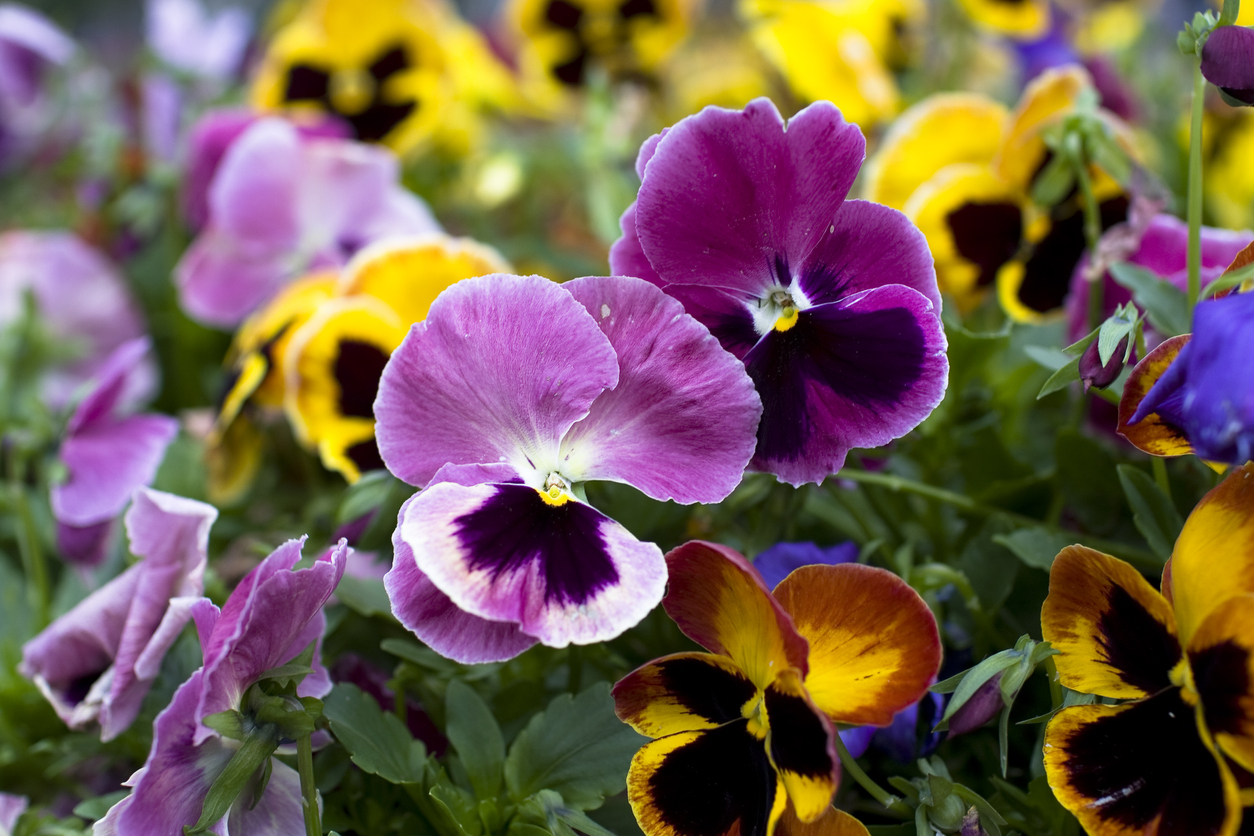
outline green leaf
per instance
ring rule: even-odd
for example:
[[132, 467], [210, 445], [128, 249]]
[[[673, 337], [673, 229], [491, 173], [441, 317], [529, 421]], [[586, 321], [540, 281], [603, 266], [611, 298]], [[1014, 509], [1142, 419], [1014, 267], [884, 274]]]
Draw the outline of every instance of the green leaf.
[[332, 731], [349, 752], [354, 763], [365, 771], [379, 776], [393, 783], [420, 783], [423, 779], [427, 755], [422, 743], [413, 739], [405, 725], [393, 714], [383, 712], [376, 701], [351, 684], [338, 684], [324, 700], [324, 715], [330, 722]]
[[1131, 291], [1135, 302], [1146, 314], [1154, 328], [1167, 337], [1190, 332], [1191, 319], [1186, 294], [1170, 282], [1147, 269], [1127, 262], [1118, 262], [1110, 266], [1110, 273], [1116, 282]]
[[482, 831], [482, 825], [477, 814], [477, 808], [474, 796], [462, 788], [442, 780], [430, 789], [429, 795], [448, 817], [449, 821], [455, 824], [460, 834], [467, 836], [478, 836]]
[[96, 821], [104, 817], [108, 811], [117, 803], [130, 794], [130, 790], [122, 790], [83, 801], [73, 808], [73, 814], [89, 821]]
[[630, 760], [646, 740], [616, 718], [607, 683], [598, 683], [575, 697], [565, 693], [554, 699], [545, 711], [533, 717], [511, 746], [505, 764], [505, 779], [511, 797], [516, 800], [524, 799], [545, 788], [556, 790], [571, 807], [583, 810], [594, 809], [602, 803], [604, 797], [623, 791]]
[[364, 473], [359, 480], [346, 490], [335, 515], [335, 526], [342, 526], [378, 509], [386, 500], [393, 486], [395, 479], [388, 470], [375, 470]]
[[[1254, 261], [1234, 270], [1228, 270], [1202, 288], [1199, 298], [1204, 300], [1222, 291], [1239, 285], [1254, 276]], [[1243, 102], [1242, 106], [1249, 106]]]
[[395, 621], [391, 608], [391, 604], [382, 580], [377, 578], [363, 578], [345, 574], [334, 592], [337, 599], [359, 614], [365, 617], [381, 616]]
[[257, 772], [271, 756], [278, 747], [279, 738], [277, 729], [269, 725], [257, 727], [246, 735], [242, 744], [235, 752], [223, 770], [212, 783], [203, 804], [201, 815], [195, 825], [183, 827], [184, 833], [188, 836], [205, 832], [228, 813], [232, 805]]
[[1117, 467], [1118, 476], [1129, 505], [1133, 512], [1134, 523], [1145, 538], [1151, 550], [1165, 562], [1171, 555], [1175, 542], [1183, 527], [1183, 522], [1172, 501], [1151, 477], [1135, 466], [1124, 464]]
[[464, 767], [478, 799], [490, 799], [496, 797], [501, 787], [505, 757], [505, 746], [500, 728], [491, 711], [475, 691], [455, 678], [449, 683], [446, 694], [446, 707], [447, 727], [445, 733]]
[[362, 551], [380, 551], [391, 548], [391, 536], [396, 527], [400, 508], [406, 500], [416, 492], [415, 488], [386, 473], [388, 489], [374, 516], [354, 547]]
[[1080, 521], [1087, 532], [1112, 534], [1124, 517], [1123, 504], [1120, 498], [1120, 488], [1114, 460], [1104, 447], [1096, 441], [1074, 430], [1064, 429], [1057, 433], [1054, 444], [1057, 480], [1069, 509]]
[[1039, 206], [1052, 207], [1065, 198], [1074, 187], [1075, 179], [1072, 161], [1062, 154], [1054, 154], [1047, 165], [1034, 180], [1031, 191], [1032, 201]]
[[1074, 358], [1061, 367], [1045, 381], [1036, 397], [1038, 400], [1081, 380], [1079, 368], [1080, 358]]
[[1039, 527], [1021, 528], [1008, 535], [995, 535], [992, 540], [1008, 549], [1025, 564], [1031, 567], [1048, 571], [1058, 553], [1064, 548], [1077, 542], [1076, 536]]
[[933, 731], [940, 731], [948, 727], [948, 721], [985, 683], [1008, 668], [1015, 665], [1021, 655], [1018, 651], [1007, 649], [992, 655], [970, 669], [933, 686], [930, 690], [939, 693], [947, 693], [941, 688], [946, 688], [956, 679], [958, 681], [951, 698], [941, 719]]
[[[1120, 307], [1102, 323], [1099, 329], [1098, 344], [1099, 358], [1103, 366], [1108, 365], [1120, 343], [1132, 334], [1137, 323], [1138, 317], [1136, 309], [1129, 305]], [[1124, 352], [1125, 358], [1130, 350], [1131, 346], [1130, 341]]]

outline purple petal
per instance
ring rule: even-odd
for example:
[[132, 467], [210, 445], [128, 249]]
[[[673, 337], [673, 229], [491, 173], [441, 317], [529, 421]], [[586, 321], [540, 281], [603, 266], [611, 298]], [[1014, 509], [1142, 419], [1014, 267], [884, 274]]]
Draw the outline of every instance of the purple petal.
[[762, 405], [742, 363], [724, 350], [706, 328], [684, 312], [683, 305], [643, 279], [588, 277], [562, 284], [598, 323], [619, 357], [619, 385], [598, 395], [587, 415], [567, 432], [562, 444], [562, 472], [577, 481], [602, 479], [627, 483], [658, 500], [713, 503], [723, 500], [739, 483], [756, 444], [754, 436]]
[[651, 136], [643, 142], [639, 151], [635, 164], [635, 169], [638, 176], [642, 181], [644, 178], [648, 162], [652, 159], [661, 140], [671, 128], [667, 127], [657, 134]]
[[632, 203], [624, 212], [620, 219], [620, 227], [623, 234], [611, 247], [609, 253], [610, 272], [616, 276], [630, 276], [640, 278], [662, 287], [665, 283], [650, 264], [641, 247], [636, 226], [636, 204]]
[[0, 836], [10, 836], [16, 828], [17, 821], [29, 806], [29, 799], [24, 796], [20, 796], [8, 793], [0, 792]]
[[858, 126], [847, 123], [831, 102], [816, 102], [795, 115], [786, 125], [773, 104], [765, 98], [752, 101], [743, 112], [710, 107], [675, 124], [658, 144], [640, 190], [636, 214], [640, 240], [650, 262], [666, 282], [731, 286], [757, 293], [775, 284], [774, 264], [779, 257], [792, 264], [802, 263], [830, 226], [857, 173], [866, 147]]
[[828, 232], [824, 234], [798, 271], [798, 285], [811, 305], [836, 302], [858, 292], [890, 284], [904, 285], [918, 291], [931, 301], [937, 312], [942, 308], [931, 254], [925, 236], [900, 211], [879, 204], [858, 200], [844, 201]]
[[13, 104], [24, 107], [35, 103], [39, 96], [45, 67], [50, 64], [64, 64], [74, 51], [74, 42], [46, 18], [32, 10], [16, 4], [0, 5], [0, 102]]
[[998, 715], [1005, 705], [1000, 688], [1001, 673], [999, 673], [979, 687], [973, 696], [959, 708], [950, 718], [948, 726], [948, 736], [952, 738], [969, 732], [981, 727]]
[[152, 160], [172, 165], [177, 157], [184, 100], [182, 88], [168, 76], [153, 73], [142, 77], [140, 88], [142, 98], [140, 118], [144, 149]]
[[665, 563], [657, 546], [638, 541], [620, 525], [581, 502], [570, 500], [558, 507], [548, 504], [537, 490], [519, 485], [482, 485], [469, 488], [441, 482], [426, 489], [411, 501], [401, 518], [398, 536], [411, 547], [417, 568], [459, 608], [486, 620], [516, 622], [523, 632], [552, 647], [591, 643], [615, 637], [645, 616], [661, 600], [666, 578]]
[[864, 755], [869, 748], [873, 736], [878, 729], [872, 726], [856, 726], [840, 730], [838, 732], [850, 755], [856, 758]]
[[121, 345], [109, 355], [97, 373], [95, 387], [78, 405], [67, 423], [67, 432], [71, 435], [86, 427], [107, 420], [117, 412], [124, 393], [128, 390], [128, 380], [151, 348], [151, 340], [146, 336], [131, 340]]
[[249, 16], [242, 8], [228, 7], [211, 16], [197, 0], [150, 0], [147, 5], [147, 40], [154, 53], [167, 64], [203, 78], [225, 80], [240, 67], [249, 40], [251, 27]]
[[943, 328], [929, 299], [908, 287], [889, 285], [832, 304], [804, 310], [793, 328], [768, 334], [746, 358], [746, 366], [762, 397], [764, 412], [759, 428], [757, 452], [751, 466], [776, 475], [781, 480], [795, 485], [820, 480], [840, 469], [850, 448], [879, 446], [910, 431], [931, 412], [944, 396], [948, 369]]
[[595, 397], [618, 383], [618, 362], [611, 345], [584, 308], [560, 286], [544, 278], [495, 274], [462, 281], [449, 287], [435, 300], [425, 321], [415, 325], [385, 367], [374, 407], [378, 448], [391, 473], [411, 484], [425, 486], [444, 464], [509, 464], [521, 475], [543, 471], [540, 480], [557, 467], [558, 444], [569, 428], [586, 414]]
[[[401, 623], [421, 640], [441, 655], [465, 664], [503, 661], [513, 658], [536, 643], [537, 639], [522, 632], [516, 622], [490, 621], [473, 615], [458, 608], [417, 566], [412, 548], [402, 539], [400, 527], [393, 534], [394, 566], [385, 578], [385, 586], [392, 602], [393, 612]], [[408, 501], [400, 512], [403, 519], [416, 496]]]
[[299, 772], [277, 760], [272, 760], [272, 770], [270, 779], [261, 798], [253, 804], [247, 793], [231, 808], [223, 833], [247, 836], [291, 836], [304, 832], [304, 814]]
[[112, 518], [103, 522], [86, 526], [74, 526], [58, 521], [56, 525], [56, 535], [57, 549], [64, 561], [77, 566], [92, 567], [99, 566], [106, 559], [115, 522]]
[[822, 548], [812, 542], [800, 542], [796, 543], [782, 542], [775, 545], [763, 552], [754, 559], [753, 565], [760, 573], [768, 589], [773, 589], [789, 574], [796, 569], [808, 565], [832, 565], [856, 561], [859, 553], [858, 545], [850, 540], [828, 548]]
[[193, 242], [176, 267], [175, 276], [180, 295], [180, 306], [192, 317], [207, 324], [227, 328], [233, 327], [277, 292], [289, 277], [286, 254], [269, 252], [251, 253], [240, 247], [235, 239], [210, 226]]
[[742, 361], [749, 352], [762, 339], [756, 330], [752, 311], [759, 300], [740, 291], [700, 285], [671, 284], [665, 287], [665, 292], [680, 301], [688, 313], [704, 325], [720, 343], [724, 349]]
[[136, 488], [149, 484], [155, 476], [166, 449], [178, 431], [178, 422], [172, 418], [156, 415], [140, 415], [113, 422], [100, 422], [85, 427], [66, 439], [59, 454], [69, 471], [69, 480], [51, 490], [52, 509], [57, 519], [78, 526], [95, 524], [118, 515]]
[[301, 221], [296, 208], [303, 178], [311, 175], [305, 168], [300, 136], [292, 125], [280, 118], [265, 118], [249, 126], [227, 150], [209, 191], [210, 223], [227, 236], [240, 242], [241, 249], [255, 250], [257, 255], [293, 252], [301, 238]]
[[1254, 104], [1254, 30], [1244, 26], [1229, 25], [1215, 28], [1209, 36], [1202, 50], [1201, 70], [1206, 79], [1232, 97], [1247, 104]]

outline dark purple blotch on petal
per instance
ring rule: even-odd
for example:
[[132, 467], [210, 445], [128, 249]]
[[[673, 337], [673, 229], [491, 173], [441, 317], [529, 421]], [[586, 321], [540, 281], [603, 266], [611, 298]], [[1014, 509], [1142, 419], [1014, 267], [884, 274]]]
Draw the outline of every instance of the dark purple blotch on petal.
[[619, 576], [599, 531], [603, 517], [587, 505], [573, 500], [559, 506], [549, 505], [535, 489], [518, 485], [499, 485], [497, 492], [478, 509], [455, 520], [458, 538], [469, 556], [471, 570], [488, 570], [493, 580], [518, 571], [532, 563], [540, 562], [539, 572], [545, 583], [544, 602], [564, 605], [584, 603], [602, 589], [618, 582]]
[[1220, 89], [1231, 103], [1249, 106], [1254, 105], [1254, 30], [1248, 27], [1231, 25], [1218, 27], [1211, 32], [1202, 50], [1201, 70], [1206, 79]]
[[1249, 674], [1249, 651], [1233, 640], [1227, 640], [1188, 654], [1195, 685], [1205, 711], [1207, 726], [1213, 734], [1224, 733], [1237, 736], [1244, 736], [1246, 711], [1243, 705], [1252, 689]]
[[374, 418], [373, 404], [377, 394], [380, 378], [389, 358], [388, 354], [375, 345], [361, 341], [348, 339], [340, 343], [333, 374], [340, 388], [339, 407], [342, 416]]

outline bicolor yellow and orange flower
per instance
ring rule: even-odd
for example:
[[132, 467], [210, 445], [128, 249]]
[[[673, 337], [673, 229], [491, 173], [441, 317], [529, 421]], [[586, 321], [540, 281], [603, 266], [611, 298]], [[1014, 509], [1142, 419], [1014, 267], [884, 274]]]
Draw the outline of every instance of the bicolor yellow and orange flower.
[[1233, 768], [1254, 772], [1254, 466], [1242, 466], [1202, 499], [1187, 521], [1164, 571], [1161, 595], [1128, 563], [1077, 545], [1063, 550], [1054, 562], [1042, 619], [1043, 636], [1061, 653], [1055, 659], [1061, 683], [1072, 690], [1126, 702], [1066, 707], [1055, 715], [1046, 730], [1044, 755], [1047, 777], [1061, 803], [1074, 813], [1091, 836], [1130, 836], [1153, 832], [1159, 836], [1232, 836], [1240, 831], [1243, 804], [1252, 800], [1239, 788]]
[[[1030, 199], [1034, 180], [1052, 156], [1044, 140], [1045, 131], [1076, 111], [1082, 96], [1092, 92], [1092, 83], [1086, 71], [1075, 65], [1046, 71], [1028, 86], [1013, 113], [988, 97], [970, 92], [932, 95], [908, 110], [895, 122], [870, 165], [864, 197], [903, 210], [926, 235], [935, 259], [939, 286], [964, 310], [971, 310], [994, 288], [1004, 311], [1019, 321], [1036, 322], [1063, 305], [1073, 271], [1086, 246], [1080, 196], [1074, 192], [1054, 207], [1038, 207]], [[1092, 174], [1104, 229], [1125, 218], [1128, 199], [1116, 181], [1095, 167]], [[1098, 111], [1119, 137], [1126, 131], [1115, 115]]]
[[771, 593], [748, 561], [728, 547], [693, 540], [666, 555], [670, 587], [662, 605], [682, 630], [711, 653], [680, 653], [655, 660], [622, 679], [613, 690], [618, 717], [652, 740], [635, 755], [628, 776], [628, 798], [646, 836], [709, 836], [738, 833], [745, 836], [808, 832], [821, 821], [820, 832], [853, 834], [865, 831], [846, 815], [828, 813], [839, 779], [839, 761], [835, 755], [834, 723], [888, 726], [896, 712], [920, 699], [939, 666], [941, 650], [935, 619], [925, 603], [905, 582], [888, 571], [858, 564], [807, 566], [790, 573]]

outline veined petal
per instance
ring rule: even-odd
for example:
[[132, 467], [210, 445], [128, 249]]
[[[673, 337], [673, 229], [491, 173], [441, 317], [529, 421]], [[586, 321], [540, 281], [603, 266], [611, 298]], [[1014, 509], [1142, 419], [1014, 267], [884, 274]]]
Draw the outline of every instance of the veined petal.
[[689, 314], [702, 323], [727, 351], [742, 361], [748, 353], [761, 339], [755, 328], [752, 308], [758, 304], [757, 300], [740, 291], [702, 285], [670, 284], [665, 286], [666, 294], [679, 300]]
[[759, 689], [771, 682], [777, 672], [790, 667], [799, 669], [804, 675], [808, 669], [806, 640], [799, 634], [790, 617], [766, 588], [760, 576], [742, 556], [728, 547], [700, 541], [690, 541], [668, 553], [669, 588], [663, 604], [667, 613], [687, 636], [712, 652], [729, 657]]
[[1055, 660], [1062, 684], [1073, 690], [1118, 698], [1142, 698], [1170, 686], [1169, 673], [1182, 657], [1172, 606], [1134, 569], [1123, 561], [1081, 546], [1069, 546], [1057, 555], [1050, 572], [1050, 590], [1042, 609], [1042, 634], [1060, 654]]
[[1254, 594], [1230, 598], [1210, 612], [1193, 636], [1187, 651], [1193, 684], [1199, 697], [1206, 726], [1221, 750], [1248, 771], [1254, 772]]
[[800, 672], [791, 668], [780, 672], [764, 693], [764, 709], [768, 722], [767, 745], [772, 763], [780, 775], [793, 810], [801, 821], [813, 821], [830, 808], [840, 778], [840, 767], [833, 740], [834, 731], [828, 719], [809, 697]]
[[[1164, 420], [1155, 412], [1142, 413], [1142, 403], [1150, 390], [1174, 365], [1180, 353], [1190, 340], [1192, 335], [1185, 334], [1167, 339], [1151, 351], [1136, 365], [1126, 383], [1119, 407], [1119, 420], [1117, 431], [1140, 450], [1155, 456], [1178, 456], [1191, 453], [1193, 449], [1182, 429]], [[1183, 376], [1183, 366], [1177, 366], [1175, 374]]]
[[680, 732], [709, 729], [743, 718], [743, 709], [759, 691], [742, 670], [726, 657], [710, 654], [689, 652], [662, 657], [639, 668], [614, 685], [615, 712], [621, 720], [648, 737], [659, 738]]
[[810, 669], [804, 681], [812, 701], [835, 722], [862, 725], [889, 726], [895, 713], [916, 702], [925, 693], [940, 665], [941, 647], [935, 619], [925, 603], [905, 582], [887, 570], [856, 564], [800, 567], [776, 587], [776, 597], [810, 645]]
[[747, 720], [740, 720], [714, 729], [673, 734], [644, 745], [633, 758], [627, 779], [627, 795], [640, 827], [647, 836], [770, 836], [787, 803], [783, 782], [772, 767], [762, 742], [747, 730]]
[[1171, 688], [1142, 701], [1113, 706], [1093, 705], [1064, 708], [1050, 721], [1045, 734], [1044, 761], [1048, 781], [1062, 805], [1075, 814], [1088, 833], [1097, 836], [1141, 836], [1147, 832], [1165, 836], [1234, 836], [1242, 818], [1237, 786], [1229, 769], [1200, 735], [1194, 710], [1181, 699], [1179, 689]]
[[596, 398], [589, 412], [562, 439], [561, 472], [577, 481], [604, 479], [629, 484], [657, 500], [713, 503], [724, 499], [740, 482], [755, 446], [754, 436], [762, 404], [742, 363], [722, 349], [706, 328], [684, 311], [683, 305], [644, 280], [624, 277], [587, 277], [561, 285], [580, 302], [603, 330], [618, 356], [619, 384]]
[[775, 836], [870, 836], [869, 832], [861, 822], [846, 812], [831, 807], [819, 818], [811, 822], [802, 822], [790, 806], [777, 824]]
[[1181, 637], [1187, 647], [1194, 632], [1223, 601], [1232, 596], [1254, 593], [1254, 465], [1247, 464], [1235, 470], [1200, 501], [1188, 518], [1173, 550], [1171, 568], [1173, 603]]
[[832, 304], [801, 311], [795, 325], [786, 331], [772, 330], [746, 357], [746, 366], [762, 398], [764, 413], [758, 428], [758, 446], [751, 466], [795, 485], [819, 481], [840, 469], [850, 448], [879, 446], [914, 429], [943, 398], [948, 372], [943, 327], [932, 303], [915, 289], [889, 284]]
[[[773, 265], [777, 255], [799, 264], [825, 233], [855, 178], [866, 147], [858, 127], [847, 122], [830, 102], [815, 102], [795, 115], [787, 125], [771, 101], [762, 97], [751, 102], [742, 112], [710, 107], [677, 123], [663, 136], [647, 165], [635, 212], [641, 244], [651, 264], [666, 282], [731, 286], [757, 293], [774, 283]], [[736, 207], [735, 213], [712, 212], [710, 207]]]
[[515, 484], [488, 484], [469, 487], [441, 482], [426, 488], [409, 504], [399, 524], [401, 538], [412, 548], [417, 567], [457, 606], [480, 618], [516, 623], [523, 632], [548, 645], [586, 644], [613, 638], [645, 616], [661, 598], [666, 582], [665, 564], [657, 546], [637, 540], [620, 525], [584, 503], [571, 499], [555, 505], [534, 488]]
[[449, 288], [435, 301], [425, 322], [413, 327], [384, 370], [375, 407], [380, 453], [392, 472], [409, 483], [422, 486], [445, 464], [510, 463], [521, 473], [556, 468], [560, 439], [589, 409], [595, 397], [618, 383], [618, 361], [611, 344], [582, 305], [557, 284], [538, 276], [523, 277], [498, 274], [466, 280]]
[[609, 254], [610, 273], [616, 276], [630, 276], [643, 279], [660, 287], [666, 285], [645, 255], [640, 242], [636, 222], [636, 204], [634, 201], [624, 212], [620, 218], [620, 228], [623, 234], [611, 246]]

